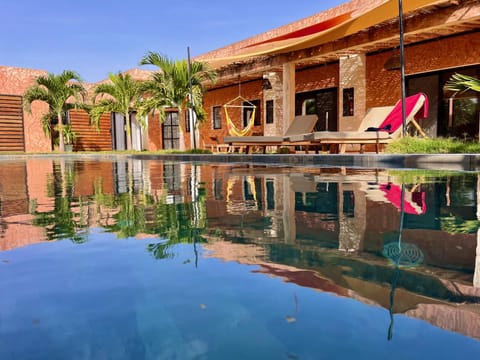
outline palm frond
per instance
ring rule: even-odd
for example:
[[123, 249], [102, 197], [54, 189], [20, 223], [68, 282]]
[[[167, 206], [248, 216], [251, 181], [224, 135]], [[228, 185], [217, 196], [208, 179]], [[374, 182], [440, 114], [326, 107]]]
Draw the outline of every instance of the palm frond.
[[452, 75], [450, 79], [446, 82], [445, 87], [448, 91], [449, 90], [456, 92], [464, 92], [470, 90], [480, 92], [480, 80], [474, 77], [457, 73]]
[[23, 97], [23, 106], [25, 110], [29, 113], [31, 113], [31, 104], [35, 101], [41, 101], [45, 102], [49, 104], [52, 102], [51, 96], [47, 91], [46, 89], [38, 86], [31, 86], [33, 87], [28, 88], [24, 94]]

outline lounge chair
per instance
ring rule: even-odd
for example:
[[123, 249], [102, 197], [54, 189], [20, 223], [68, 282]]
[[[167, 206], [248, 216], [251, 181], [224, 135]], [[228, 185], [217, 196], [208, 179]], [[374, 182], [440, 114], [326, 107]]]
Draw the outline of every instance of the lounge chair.
[[[295, 117], [283, 136], [228, 136], [224, 137], [224, 143], [228, 144], [232, 147], [243, 146], [246, 148], [246, 152], [250, 153], [253, 147], [261, 147], [265, 154], [267, 146], [274, 146], [278, 148], [280, 146], [297, 145], [297, 141], [299, 144], [306, 134], [312, 133], [314, 127], [318, 119], [318, 115], [301, 115]], [[291, 142], [294, 136], [296, 141], [293, 145]]]
[[406, 189], [403, 193], [403, 205], [402, 204], [402, 190], [401, 185], [398, 185], [391, 182], [379, 183], [381, 184], [370, 185], [366, 192], [366, 197], [372, 201], [390, 203], [400, 211], [403, 207], [403, 211], [408, 214], [419, 215], [425, 214], [427, 210], [426, 197], [426, 193], [420, 189], [419, 185], [414, 186], [412, 189]]
[[[308, 144], [316, 146], [330, 146], [330, 152], [345, 153], [347, 144], [356, 144], [360, 145], [360, 153], [364, 152], [365, 145], [369, 144], [373, 144], [378, 154], [380, 147], [401, 136], [402, 118], [402, 104], [399, 100], [394, 107], [388, 107], [374, 108], [368, 112], [361, 124], [359, 131], [342, 131], [338, 132], [320, 131], [305, 135], [302, 139], [298, 139], [298, 143], [303, 145]], [[426, 135], [414, 118], [426, 118], [428, 115], [428, 100], [426, 94], [419, 93], [406, 98], [406, 118], [407, 124], [411, 122], [424, 137]], [[378, 127], [372, 126], [375, 119]], [[419, 111], [423, 108], [423, 112]]]

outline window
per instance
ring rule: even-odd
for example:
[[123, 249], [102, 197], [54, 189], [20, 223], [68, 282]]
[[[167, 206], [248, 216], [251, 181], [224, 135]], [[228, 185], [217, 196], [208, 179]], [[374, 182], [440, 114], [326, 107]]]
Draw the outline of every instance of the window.
[[246, 128], [251, 117], [253, 111], [252, 104], [256, 106], [255, 111], [254, 125], [257, 126], [261, 125], [260, 115], [261, 111], [260, 106], [260, 100], [251, 100], [253, 101], [245, 102], [243, 104], [243, 126]]
[[274, 123], [274, 101], [272, 100], [267, 100], [266, 103], [266, 122], [267, 124], [271, 124]]
[[180, 136], [179, 125], [179, 119], [178, 112], [167, 112], [165, 116], [165, 120], [162, 125], [163, 145], [163, 149], [180, 149], [180, 144], [179, 140]]
[[221, 129], [222, 127], [221, 107], [222, 106], [214, 106], [212, 110], [212, 117], [213, 129]]
[[316, 99], [314, 98], [308, 98], [310, 99], [305, 99], [302, 104], [302, 115], [305, 115], [316, 114]]
[[354, 88], [347, 88], [343, 89], [343, 116], [353, 116], [354, 114]]

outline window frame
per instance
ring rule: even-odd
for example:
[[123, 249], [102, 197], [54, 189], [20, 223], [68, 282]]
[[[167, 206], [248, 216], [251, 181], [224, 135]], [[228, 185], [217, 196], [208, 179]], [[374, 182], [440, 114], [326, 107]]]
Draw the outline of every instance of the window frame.
[[215, 130], [222, 129], [222, 110], [221, 112], [222, 107], [220, 106], [213, 106], [212, 109], [212, 128]]

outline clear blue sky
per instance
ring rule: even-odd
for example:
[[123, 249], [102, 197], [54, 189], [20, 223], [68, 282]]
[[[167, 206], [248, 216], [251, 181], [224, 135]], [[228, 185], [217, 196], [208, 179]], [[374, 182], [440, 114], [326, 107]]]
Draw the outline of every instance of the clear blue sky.
[[85, 81], [95, 82], [105, 78], [109, 72], [124, 71], [138, 66], [139, 59], [149, 51], [157, 52], [175, 59], [186, 58], [189, 45], [192, 57], [306, 17], [348, 1], [346, 0], [244, 0], [240, 1], [200, 0], [147, 0], [130, 2], [114, 0], [83, 0], [79, 1], [59, 0], [8, 0], [2, 2], [2, 19], [0, 23], [0, 65], [34, 68], [58, 73], [66, 69], [77, 71]]

